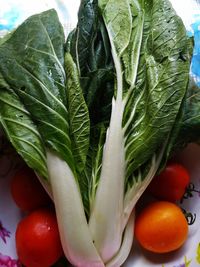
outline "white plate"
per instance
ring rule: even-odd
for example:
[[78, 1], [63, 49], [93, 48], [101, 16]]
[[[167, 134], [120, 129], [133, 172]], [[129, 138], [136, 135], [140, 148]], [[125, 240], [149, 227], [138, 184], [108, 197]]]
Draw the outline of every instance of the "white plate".
[[[178, 159], [178, 160], [184, 164], [189, 171], [191, 176], [191, 183], [195, 186], [192, 191], [192, 196], [185, 199], [181, 205], [186, 211], [192, 215], [190, 221], [196, 216], [195, 222], [189, 227], [189, 235], [187, 240], [183, 247], [177, 251], [166, 255], [160, 255], [148, 253], [143, 250], [136, 244], [133, 245], [133, 248], [127, 261], [124, 265], [124, 267], [151, 267], [155, 266], [166, 267], [183, 267], [192, 266], [190, 267], [200, 266], [200, 146], [193, 144], [191, 144], [182, 152]], [[3, 145], [3, 154], [0, 158], [0, 267], [16, 267], [20, 266], [17, 260], [17, 256], [15, 246], [15, 233], [16, 227], [23, 215], [19, 209], [16, 206], [12, 199], [10, 192], [10, 180], [16, 170], [20, 165], [20, 161], [17, 156]]]
[[195, 267], [200, 266], [200, 146], [194, 144], [190, 144], [181, 154], [177, 156], [177, 161], [183, 164], [188, 170], [190, 174], [191, 178], [191, 187], [194, 190], [191, 190], [192, 196], [184, 199], [182, 203], [178, 203], [187, 213], [191, 213], [191, 218], [188, 218], [191, 223], [193, 219], [195, 220], [193, 224], [189, 226], [189, 233], [188, 238], [183, 247], [175, 252], [164, 255], [160, 255], [146, 252], [140, 248], [137, 244], [134, 244], [131, 254], [127, 262], [124, 266], [127, 267], [151, 267], [155, 266], [166, 267]]

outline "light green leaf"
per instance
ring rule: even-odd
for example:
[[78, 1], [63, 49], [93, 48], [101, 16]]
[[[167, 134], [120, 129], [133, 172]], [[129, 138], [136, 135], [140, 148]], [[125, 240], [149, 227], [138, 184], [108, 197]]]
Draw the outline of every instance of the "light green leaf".
[[129, 44], [132, 30], [132, 19], [131, 8], [128, 0], [119, 0], [116, 5], [116, 1], [114, 0], [106, 1], [108, 0], [99, 0], [98, 3], [108, 31], [109, 37], [112, 38], [114, 44], [117, 52], [120, 56]]
[[33, 168], [38, 174], [44, 178], [48, 178], [47, 172], [46, 161], [46, 157], [44, 145], [40, 135], [36, 126], [31, 119], [31, 116], [12, 89], [8, 90], [1, 88], [0, 91], [0, 107], [1, 105], [0, 114], [0, 122], [7, 136], [12, 144], [16, 150], [21, 156], [25, 161], [29, 167]]
[[186, 92], [189, 76], [189, 72], [191, 55], [191, 51], [186, 34], [185, 28], [181, 20], [176, 14], [171, 5], [168, 1], [156, 0], [151, 5], [146, 2], [140, 1], [139, 2], [145, 13], [145, 17], [143, 31], [143, 35], [140, 53], [140, 59], [137, 72], [137, 77], [134, 88], [130, 93], [125, 109], [123, 121], [123, 125], [125, 132], [126, 144], [125, 142], [127, 169], [127, 178], [135, 170], [150, 158], [153, 152], [156, 152], [165, 141], [173, 126], [176, 119]]
[[142, 39], [143, 37], [144, 17], [144, 12], [143, 7], [139, 5], [138, 1], [134, 1], [130, 0], [129, 3], [131, 11], [132, 19], [132, 27], [130, 39], [129, 43], [126, 50], [124, 52], [122, 56], [122, 60], [124, 65], [125, 73], [125, 77], [126, 81], [131, 87], [134, 86], [136, 79], [137, 71], [137, 67], [139, 63], [140, 52]]
[[78, 172], [81, 172], [84, 168], [89, 145], [90, 123], [88, 109], [84, 99], [82, 90], [80, 84], [77, 67], [69, 53], [66, 53], [65, 58], [65, 62], [67, 78], [67, 91], [68, 105], [69, 119], [70, 135], [72, 142], [72, 147], [73, 155], [77, 168]]
[[90, 149], [88, 155], [87, 165], [88, 169], [88, 176], [90, 176], [89, 189], [89, 199], [91, 208], [93, 204], [95, 199], [96, 192], [98, 185], [100, 177], [101, 170], [102, 164], [102, 157], [106, 134], [106, 128], [105, 126], [100, 124], [95, 127], [96, 128], [91, 129], [91, 138]]

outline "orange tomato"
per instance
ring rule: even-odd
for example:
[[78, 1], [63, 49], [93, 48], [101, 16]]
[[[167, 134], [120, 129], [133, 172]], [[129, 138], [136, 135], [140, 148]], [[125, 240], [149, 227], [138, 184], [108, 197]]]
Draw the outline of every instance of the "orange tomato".
[[151, 203], [142, 210], [136, 218], [135, 227], [135, 234], [136, 238], [142, 247], [152, 252], [161, 253], [165, 253], [173, 251], [181, 247], [185, 241], [187, 237], [188, 233], [188, 225], [186, 220], [181, 210], [178, 206], [173, 203], [165, 201], [158, 201]]

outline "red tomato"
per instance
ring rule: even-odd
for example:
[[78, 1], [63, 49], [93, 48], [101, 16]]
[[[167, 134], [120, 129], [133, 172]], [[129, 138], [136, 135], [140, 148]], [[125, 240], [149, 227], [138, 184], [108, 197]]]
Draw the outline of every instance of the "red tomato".
[[181, 165], [177, 163], [169, 163], [166, 167], [158, 176], [154, 177], [148, 188], [148, 192], [149, 192], [154, 196], [160, 199], [165, 200], [172, 201], [172, 202], [180, 200], [183, 196], [186, 188], [189, 184], [190, 178], [188, 171]]
[[16, 246], [19, 259], [24, 266], [29, 267], [47, 267], [51, 266], [62, 256], [63, 252], [61, 245], [56, 217], [54, 212], [46, 208], [45, 210], [44, 208], [32, 212], [19, 223], [16, 232]]
[[14, 176], [11, 181], [11, 193], [14, 200], [18, 207], [24, 211], [31, 211], [40, 207], [45, 206], [51, 202], [49, 197], [48, 195], [40, 183], [38, 179], [34, 173], [31, 169], [27, 167], [23, 167], [22, 169], [17, 172]]

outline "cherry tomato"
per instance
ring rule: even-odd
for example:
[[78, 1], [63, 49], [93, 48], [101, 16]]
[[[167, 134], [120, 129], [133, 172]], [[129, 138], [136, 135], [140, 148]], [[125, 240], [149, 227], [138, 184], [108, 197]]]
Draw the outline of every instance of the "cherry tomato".
[[16, 246], [19, 259], [21, 263], [27, 267], [47, 267], [51, 266], [62, 256], [63, 252], [61, 245], [56, 217], [53, 211], [46, 208], [36, 210], [31, 213], [21, 221], [18, 225], [16, 232]]
[[166, 200], [174, 202], [180, 200], [183, 196], [187, 186], [188, 186], [190, 179], [190, 177], [188, 171], [181, 165], [177, 163], [169, 163], [166, 167], [159, 175], [154, 177], [147, 190], [154, 196], [162, 200]]
[[135, 234], [136, 238], [142, 247], [152, 252], [161, 253], [165, 253], [173, 251], [181, 247], [185, 241], [187, 237], [188, 233], [188, 226], [187, 221], [182, 212], [180, 208], [175, 204], [170, 202], [164, 201], [157, 201], [152, 203], [151, 203], [144, 208], [136, 218], [135, 227]]
[[11, 181], [11, 194], [16, 204], [21, 210], [26, 211], [31, 211], [38, 208], [48, 205], [51, 201], [48, 195], [40, 183], [38, 179], [34, 173], [31, 169], [25, 166], [25, 167], [16, 172], [14, 176]]

